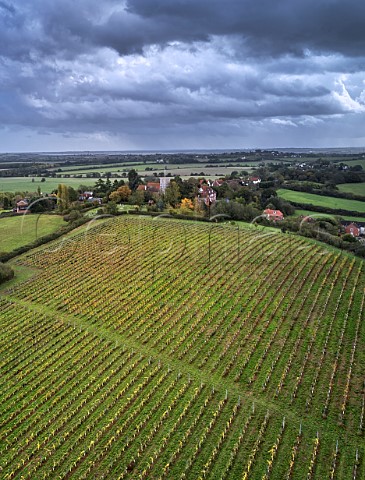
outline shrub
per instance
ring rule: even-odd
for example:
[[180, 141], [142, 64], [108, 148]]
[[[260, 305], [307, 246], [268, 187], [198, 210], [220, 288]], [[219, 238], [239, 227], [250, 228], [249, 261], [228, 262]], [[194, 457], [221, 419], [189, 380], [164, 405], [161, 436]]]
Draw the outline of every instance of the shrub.
[[64, 215], [63, 219], [68, 222], [74, 222], [82, 217], [82, 214], [77, 210], [71, 210], [69, 214]]
[[342, 236], [342, 239], [347, 242], [356, 243], [357, 241], [355, 237], [350, 234], [347, 233]]
[[14, 276], [14, 272], [12, 268], [8, 265], [6, 265], [2, 263], [0, 263], [0, 284], [9, 280], [13, 278]]

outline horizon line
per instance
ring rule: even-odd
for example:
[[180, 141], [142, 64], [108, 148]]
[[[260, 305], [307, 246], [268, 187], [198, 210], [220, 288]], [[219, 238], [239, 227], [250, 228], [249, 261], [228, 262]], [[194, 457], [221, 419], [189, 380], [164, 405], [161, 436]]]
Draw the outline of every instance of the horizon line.
[[231, 153], [238, 152], [249, 152], [262, 151], [266, 152], [277, 151], [314, 151], [318, 152], [323, 151], [331, 151], [356, 150], [360, 153], [365, 150], [365, 146], [359, 147], [344, 146], [342, 147], [270, 147], [266, 148], [260, 147], [222, 148], [212, 148], [164, 149], [137, 149], [115, 150], [66, 150], [28, 151], [6, 151], [0, 152], [0, 155], [16, 155], [27, 154], [40, 155], [44, 154], [53, 155], [61, 154], [66, 155], [89, 154], [147, 154], [151, 153], [155, 154], [162, 153], [198, 153], [227, 152]]

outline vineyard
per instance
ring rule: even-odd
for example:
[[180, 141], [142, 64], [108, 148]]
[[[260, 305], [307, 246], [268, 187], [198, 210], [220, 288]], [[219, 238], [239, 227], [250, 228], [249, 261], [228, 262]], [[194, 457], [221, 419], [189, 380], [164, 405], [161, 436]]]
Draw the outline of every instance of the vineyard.
[[17, 265], [35, 269], [32, 278], [11, 286], [0, 297], [0, 479], [260, 479], [359, 479], [365, 478], [364, 418], [365, 412], [365, 380], [364, 263], [354, 257], [290, 234], [282, 234], [263, 227], [246, 228], [225, 224], [201, 224], [161, 218], [119, 217], [93, 223], [79, 234], [53, 242], [18, 258]]

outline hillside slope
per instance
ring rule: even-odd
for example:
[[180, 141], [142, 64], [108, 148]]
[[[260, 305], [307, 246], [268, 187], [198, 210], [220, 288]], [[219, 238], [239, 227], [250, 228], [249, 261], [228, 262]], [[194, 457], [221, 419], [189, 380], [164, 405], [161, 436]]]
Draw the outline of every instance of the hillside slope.
[[37, 275], [15, 286], [0, 298], [0, 384], [0, 466], [3, 478], [140, 478], [283, 479], [363, 478], [365, 471], [363, 439], [364, 431], [365, 377], [364, 262], [298, 237], [262, 228], [240, 228], [230, 225], [206, 225], [162, 219], [118, 217], [95, 226], [71, 238], [51, 244], [18, 259], [17, 264], [37, 268]]

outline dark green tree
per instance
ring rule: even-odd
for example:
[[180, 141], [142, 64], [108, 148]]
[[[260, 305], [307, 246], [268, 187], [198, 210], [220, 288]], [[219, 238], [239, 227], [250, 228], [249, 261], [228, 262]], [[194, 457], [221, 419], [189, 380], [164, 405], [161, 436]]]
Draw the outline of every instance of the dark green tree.
[[76, 190], [73, 187], [69, 186], [68, 187], [68, 193], [69, 201], [72, 202], [77, 201], [78, 199], [78, 194]]
[[137, 190], [138, 186], [138, 185], [142, 183], [141, 177], [140, 177], [135, 169], [131, 169], [128, 173], [128, 177], [129, 187], [132, 191], [133, 192]]
[[4, 196], [3, 201], [3, 207], [5, 210], [11, 207], [11, 203], [8, 197], [6, 196]]
[[107, 188], [105, 183], [100, 177], [95, 184], [94, 189], [93, 188], [95, 196], [101, 196], [106, 195], [107, 191]]

